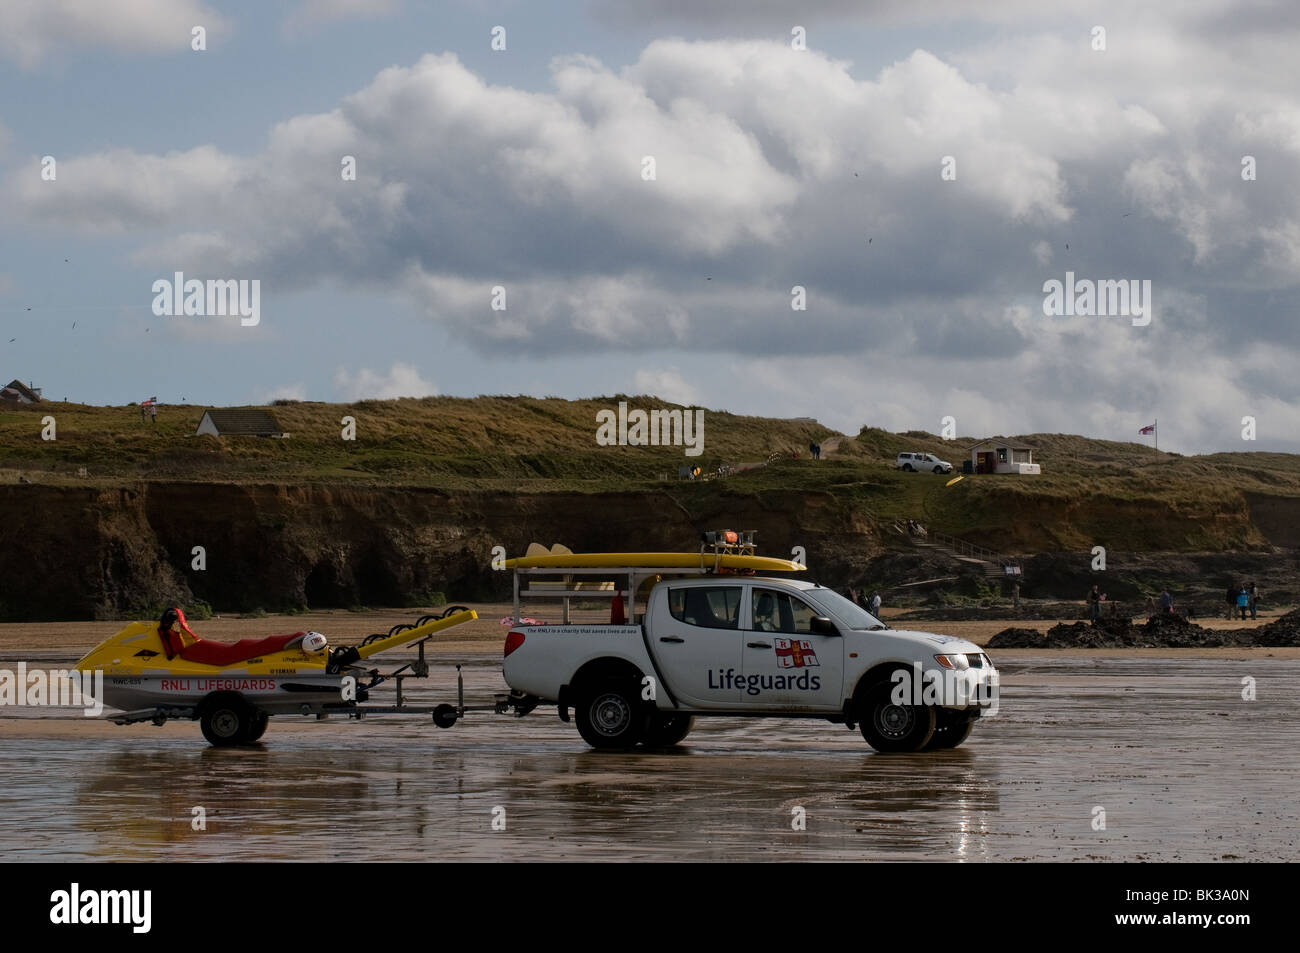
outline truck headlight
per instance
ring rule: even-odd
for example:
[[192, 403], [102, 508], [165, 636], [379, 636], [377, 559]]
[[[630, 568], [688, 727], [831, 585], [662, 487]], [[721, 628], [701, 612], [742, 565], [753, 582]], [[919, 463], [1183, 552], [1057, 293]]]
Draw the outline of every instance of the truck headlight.
[[944, 668], [959, 671], [969, 669], [969, 660], [965, 654], [953, 654], [951, 655], [938, 655], [934, 656], [935, 660]]

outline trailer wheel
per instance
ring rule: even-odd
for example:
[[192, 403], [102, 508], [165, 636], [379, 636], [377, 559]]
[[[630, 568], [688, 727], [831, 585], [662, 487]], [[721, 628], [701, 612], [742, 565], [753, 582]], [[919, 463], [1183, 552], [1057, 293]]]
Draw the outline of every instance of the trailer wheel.
[[445, 729], [453, 727], [459, 717], [455, 707], [448, 704], [439, 704], [434, 710], [432, 714], [432, 719], [435, 725]]
[[651, 714], [644, 706], [638, 686], [630, 681], [612, 680], [600, 682], [580, 692], [575, 707], [575, 719], [581, 736], [593, 748], [604, 750], [624, 750], [634, 747], [646, 736]]
[[681, 713], [661, 713], [653, 715], [642, 743], [648, 747], [670, 747], [679, 743], [690, 733], [694, 723], [694, 716]]
[[263, 711], [258, 711], [251, 722], [244, 743], [249, 744], [255, 743], [264, 735], [269, 723], [269, 715]]
[[238, 692], [217, 692], [206, 696], [199, 706], [198, 715], [203, 735], [212, 746], [225, 747], [244, 744], [257, 713]]
[[864, 694], [859, 709], [860, 730], [864, 738], [875, 750], [884, 753], [922, 751], [935, 732], [936, 714], [934, 706], [920, 705], [897, 705], [892, 698], [894, 683], [882, 682], [870, 687]]

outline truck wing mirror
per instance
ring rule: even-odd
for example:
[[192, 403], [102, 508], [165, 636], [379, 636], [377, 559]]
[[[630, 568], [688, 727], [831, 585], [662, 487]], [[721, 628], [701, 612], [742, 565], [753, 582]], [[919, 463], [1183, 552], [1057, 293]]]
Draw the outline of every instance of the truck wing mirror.
[[836, 636], [840, 635], [839, 631], [830, 618], [825, 616], [812, 617], [810, 621], [810, 628], [812, 632], [830, 636]]

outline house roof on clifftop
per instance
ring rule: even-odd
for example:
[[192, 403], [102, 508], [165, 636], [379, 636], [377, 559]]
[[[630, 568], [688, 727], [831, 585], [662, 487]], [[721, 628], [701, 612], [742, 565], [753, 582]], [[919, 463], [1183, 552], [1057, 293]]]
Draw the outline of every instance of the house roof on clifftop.
[[205, 416], [221, 435], [247, 435], [268, 436], [279, 435], [284, 432], [273, 414], [264, 409], [246, 408], [212, 408], [205, 412]]

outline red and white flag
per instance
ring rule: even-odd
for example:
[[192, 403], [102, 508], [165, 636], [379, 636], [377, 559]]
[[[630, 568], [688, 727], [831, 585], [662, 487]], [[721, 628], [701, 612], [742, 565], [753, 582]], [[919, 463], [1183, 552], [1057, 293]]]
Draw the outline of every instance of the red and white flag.
[[1140, 428], [1139, 433], [1144, 435], [1149, 434], [1153, 434], [1155, 431], [1155, 424]]

